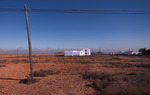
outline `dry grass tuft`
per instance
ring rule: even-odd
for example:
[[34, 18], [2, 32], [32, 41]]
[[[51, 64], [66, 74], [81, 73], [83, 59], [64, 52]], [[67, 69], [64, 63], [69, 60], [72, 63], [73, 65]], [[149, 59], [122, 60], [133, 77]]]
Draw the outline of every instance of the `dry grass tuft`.
[[3, 64], [7, 62], [7, 60], [0, 60], [0, 63], [4, 63]]
[[0, 67], [6, 67], [6, 65], [0, 65]]
[[3, 88], [5, 87], [2, 85], [0, 85], [0, 90]]
[[86, 72], [81, 75], [83, 75], [83, 79], [95, 79], [93, 80], [99, 79], [103, 79], [101, 80], [105, 79], [110, 80], [112, 75], [107, 72]]
[[60, 72], [61, 71], [57, 71], [47, 70], [42, 70], [38, 71], [34, 71], [34, 73], [33, 73], [35, 77], [45, 77], [49, 75], [59, 74]]
[[141, 64], [137, 64], [134, 66], [139, 67], [150, 68], [150, 64], [139, 63]]
[[143, 75], [141, 73], [141, 75], [134, 73], [130, 73], [126, 75], [127, 74], [122, 75], [124, 74], [119, 75], [117, 74], [111, 74], [107, 72], [86, 72], [82, 74], [84, 80], [85, 79], [90, 79], [90, 81], [94, 82], [91, 85], [91, 87], [95, 88], [97, 90], [97, 94], [100, 95], [150, 95], [150, 82], [149, 78], [150, 78], [149, 76]]

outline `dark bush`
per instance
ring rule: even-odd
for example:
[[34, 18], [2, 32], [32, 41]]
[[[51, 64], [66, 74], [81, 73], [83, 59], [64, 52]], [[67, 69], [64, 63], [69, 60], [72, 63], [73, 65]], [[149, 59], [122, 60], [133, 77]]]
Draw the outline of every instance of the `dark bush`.
[[93, 82], [92, 87], [93, 87], [99, 91], [103, 91], [111, 82], [112, 80], [113, 82], [112, 75], [110, 73], [106, 72], [85, 72], [83, 75], [83, 79], [91, 79]]
[[28, 59], [25, 59], [21, 60], [21, 62], [25, 63], [29, 63]]
[[16, 59], [12, 60], [12, 63], [17, 63], [21, 61], [19, 60]]
[[18, 83], [29, 84], [35, 83], [40, 81], [40, 79], [37, 79], [33, 78], [33, 79], [30, 77], [26, 78], [28, 79], [23, 79]]
[[8, 61], [6, 60], [0, 60], [0, 63], [6, 63]]
[[110, 74], [107, 72], [87, 72], [83, 73], [83, 79], [95, 79], [93, 80], [97, 79], [101, 79], [101, 80], [105, 79], [110, 80], [111, 78], [111, 74]]
[[134, 66], [139, 67], [150, 68], [150, 64], [139, 63], [141, 64], [137, 64]]
[[40, 70], [40, 71], [49, 75], [59, 74], [61, 72], [59, 71], [46, 70]]
[[150, 93], [149, 88], [150, 90], [150, 86], [138, 85], [139, 86], [131, 85], [124, 85], [126, 86], [122, 85], [122, 81], [121, 83], [118, 83], [117, 81], [114, 83], [110, 84], [107, 88], [103, 90], [100, 94], [105, 95], [149, 95]]
[[[122, 75], [114, 74], [110, 74], [107, 72], [85, 72], [85, 73], [81, 75], [83, 75], [83, 79], [89, 79], [93, 82], [90, 86], [96, 89], [97, 90], [97, 94], [100, 95], [150, 95], [150, 85], [149, 76], [141, 74], [140, 75], [135, 73], [123, 74], [124, 75], [120, 74]], [[127, 75], [131, 75], [132, 76], [127, 76]]]
[[0, 65], [0, 67], [6, 67], [6, 65]]
[[57, 71], [47, 70], [42, 70], [38, 71], [34, 71], [33, 75], [36, 77], [46, 77], [44, 76], [50, 75], [59, 74], [60, 72], [61, 71]]
[[47, 74], [41, 71], [34, 71], [33, 75], [36, 77], [46, 77], [47, 75]]
[[132, 72], [132, 73], [127, 74], [129, 75], [136, 75], [136, 73]]
[[120, 60], [122, 59], [118, 57], [114, 57], [111, 59]]

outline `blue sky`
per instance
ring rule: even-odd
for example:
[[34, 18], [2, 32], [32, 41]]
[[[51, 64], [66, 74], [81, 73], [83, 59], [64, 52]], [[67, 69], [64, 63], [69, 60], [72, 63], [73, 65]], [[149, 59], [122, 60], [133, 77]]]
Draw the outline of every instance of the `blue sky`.
[[[142, 47], [150, 48], [150, 44], [149, 43], [150, 39], [149, 34], [150, 36], [150, 14], [80, 14], [58, 13], [50, 13], [32, 12], [28, 13], [30, 29], [31, 34], [32, 48], [36, 48], [40, 49], [47, 48], [82, 48], [86, 47], [91, 48], [121, 48], [119, 49], [126, 48], [144, 48]], [[64, 9], [69, 10], [73, 9], [84, 10], [150, 10], [150, 0], [0, 0], [0, 8], [23, 8], [26, 3], [28, 8], [41, 9]], [[24, 48], [28, 48], [27, 36], [25, 16], [24, 12], [0, 12], [0, 49], [9, 49]]]

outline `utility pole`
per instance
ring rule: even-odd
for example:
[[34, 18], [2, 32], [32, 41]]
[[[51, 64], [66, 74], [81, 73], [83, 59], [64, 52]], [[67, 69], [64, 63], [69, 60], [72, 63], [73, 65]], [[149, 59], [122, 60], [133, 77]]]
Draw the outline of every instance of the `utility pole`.
[[32, 54], [31, 41], [30, 37], [29, 24], [28, 19], [27, 8], [26, 4], [24, 5], [25, 9], [26, 21], [27, 29], [28, 39], [29, 51], [29, 55], [30, 69], [31, 78], [33, 81], [33, 71], [32, 58]]

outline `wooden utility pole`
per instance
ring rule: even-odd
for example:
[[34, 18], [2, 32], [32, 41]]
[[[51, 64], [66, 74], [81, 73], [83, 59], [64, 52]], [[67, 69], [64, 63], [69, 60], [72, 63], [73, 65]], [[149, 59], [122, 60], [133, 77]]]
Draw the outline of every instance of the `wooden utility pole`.
[[28, 19], [27, 8], [26, 4], [24, 5], [25, 9], [26, 20], [27, 30], [28, 38], [29, 52], [29, 57], [30, 67], [30, 71], [31, 77], [33, 80], [33, 71], [32, 58], [32, 54], [31, 41], [30, 37], [29, 24]]

